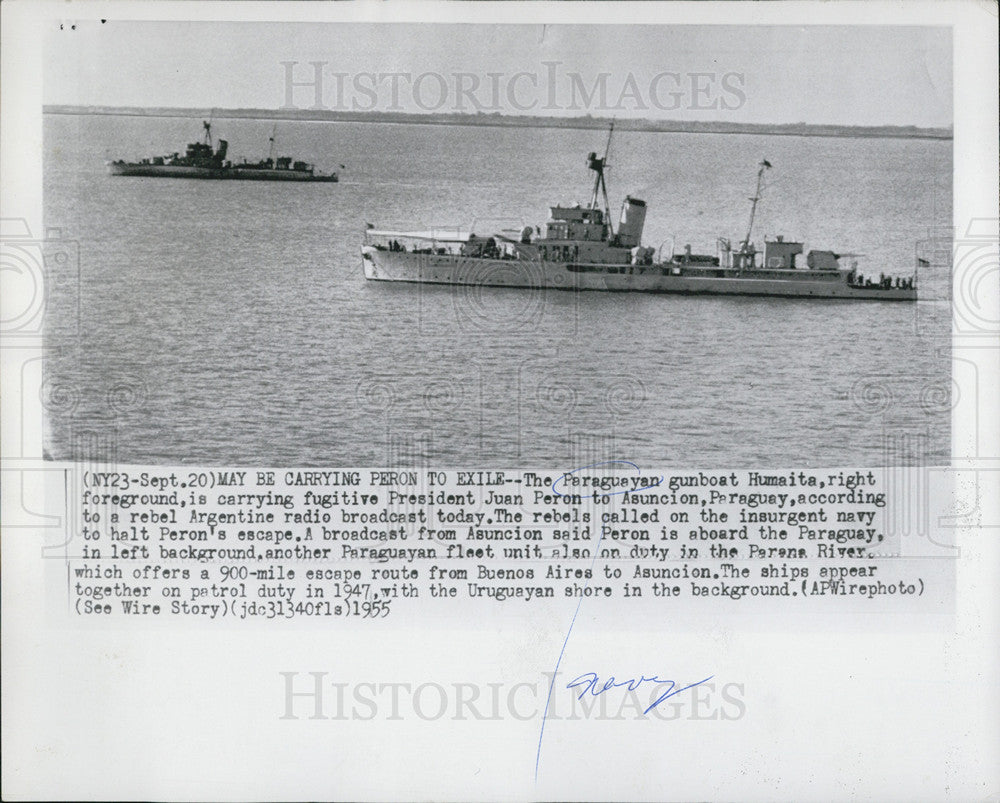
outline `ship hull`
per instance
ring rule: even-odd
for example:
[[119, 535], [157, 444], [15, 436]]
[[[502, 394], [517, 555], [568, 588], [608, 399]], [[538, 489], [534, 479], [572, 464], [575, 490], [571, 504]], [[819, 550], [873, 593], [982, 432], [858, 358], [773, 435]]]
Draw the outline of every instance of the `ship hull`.
[[108, 170], [111, 175], [120, 176], [208, 179], [221, 179], [226, 178], [226, 171], [221, 168], [211, 168], [190, 166], [168, 165], [158, 165], [135, 163], [108, 163]]
[[784, 271], [740, 271], [680, 266], [671, 263], [639, 267], [627, 265], [617, 266], [578, 265], [537, 260], [491, 259], [392, 251], [367, 246], [362, 249], [364, 275], [368, 280], [583, 291], [636, 292], [703, 295], [726, 295], [897, 301], [916, 301], [916, 289], [910, 288], [858, 287], [847, 282], [847, 271], [788, 270]]
[[227, 177], [236, 180], [277, 181], [306, 182], [324, 182], [333, 183], [339, 180], [336, 174], [325, 175], [313, 174], [301, 171], [286, 170], [253, 169], [247, 170], [235, 166]]
[[176, 165], [159, 165], [136, 163], [113, 162], [108, 164], [109, 174], [116, 176], [126, 176], [220, 180], [282, 181], [301, 182], [322, 182], [331, 183], [339, 181], [336, 174], [324, 175], [311, 174], [304, 171], [284, 170], [225, 168], [216, 168]]

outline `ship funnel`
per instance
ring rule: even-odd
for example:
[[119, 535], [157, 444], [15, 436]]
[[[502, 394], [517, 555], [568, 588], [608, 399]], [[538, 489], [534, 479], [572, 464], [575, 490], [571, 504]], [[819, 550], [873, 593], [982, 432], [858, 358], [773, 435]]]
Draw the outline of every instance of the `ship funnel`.
[[626, 197], [623, 205], [621, 218], [618, 231], [618, 238], [620, 246], [632, 248], [640, 245], [646, 213], [646, 203], [642, 200]]
[[227, 140], [219, 140], [219, 146], [215, 154], [216, 158], [220, 161], [224, 160], [227, 152], [228, 144]]

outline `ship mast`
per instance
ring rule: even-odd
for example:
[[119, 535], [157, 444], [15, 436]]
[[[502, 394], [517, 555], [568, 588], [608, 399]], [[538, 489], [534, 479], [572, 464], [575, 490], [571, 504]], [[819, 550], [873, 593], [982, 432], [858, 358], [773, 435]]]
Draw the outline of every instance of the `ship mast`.
[[276, 132], [276, 122], [273, 128], [271, 137], [269, 139], [270, 146], [269, 147], [269, 155], [268, 160], [273, 162], [273, 155], [274, 147]]
[[203, 121], [203, 125], [205, 133], [204, 139], [204, 143], [210, 147], [212, 147], [211, 128], [211, 121]]
[[607, 160], [613, 133], [614, 121], [612, 120], [610, 126], [604, 157], [598, 159], [595, 152], [590, 153], [588, 159], [588, 167], [596, 173], [590, 208], [597, 209], [599, 194], [604, 198], [604, 216], [612, 236], [613, 232], [610, 220], [610, 205], [607, 192], [604, 172], [607, 166]]
[[754, 197], [751, 198], [752, 204], [747, 234], [742, 244], [744, 253], [749, 247], [751, 234], [755, 216], [756, 208], [761, 196], [762, 178], [765, 170], [770, 168], [771, 164], [765, 159], [760, 163], [760, 167], [757, 177], [757, 183]]

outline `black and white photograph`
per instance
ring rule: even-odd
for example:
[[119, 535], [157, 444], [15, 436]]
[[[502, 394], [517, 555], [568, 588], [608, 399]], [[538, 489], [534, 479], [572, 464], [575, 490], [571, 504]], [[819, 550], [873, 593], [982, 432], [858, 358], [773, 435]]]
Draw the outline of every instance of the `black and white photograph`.
[[174, 464], [530, 467], [590, 454], [669, 466], [866, 466], [948, 462], [950, 438], [950, 267], [953, 157], [952, 38], [947, 27], [376, 23], [258, 24], [88, 21], [47, 31], [44, 121], [44, 224], [72, 245], [74, 258], [53, 264], [47, 323], [48, 456], [87, 459], [86, 444], [113, 439], [119, 461]]
[[1000, 796], [1000, 605], [1000, 361], [1000, 159], [996, 3], [825, 0], [670, 2], [148, 2], [13, 0], [0, 6], [0, 299], [2, 648], [0, 797], [6, 800], [547, 800], [988, 801]]

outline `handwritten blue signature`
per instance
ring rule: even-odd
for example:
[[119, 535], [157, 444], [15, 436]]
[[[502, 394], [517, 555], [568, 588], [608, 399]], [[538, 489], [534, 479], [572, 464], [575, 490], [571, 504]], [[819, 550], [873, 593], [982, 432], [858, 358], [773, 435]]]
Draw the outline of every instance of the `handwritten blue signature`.
[[[584, 597], [580, 595], [558, 656], [549, 686], [539, 731], [534, 772], [535, 781], [538, 781], [541, 752], [548, 712], [550, 707], [556, 680], [567, 646], [578, 616]], [[641, 470], [635, 462], [624, 460], [610, 460], [595, 463], [564, 473], [552, 483], [552, 491], [558, 495], [564, 495], [557, 486], [565, 482], [566, 478], [581, 471], [609, 465], [628, 465], [641, 477]], [[625, 488], [621, 491], [593, 493], [594, 501], [606, 499], [610, 502], [612, 498], [620, 494], [633, 493], [661, 485], [663, 478], [659, 477], [641, 488]], [[593, 552], [590, 567], [592, 572], [596, 562], [604, 536], [604, 528], [602, 528]], [[680, 689], [675, 692], [668, 691], [667, 695], [656, 701], [646, 712], [663, 700], [685, 689]], [[638, 485], [641, 480], [632, 479], [632, 485]], [[589, 586], [589, 581], [585, 581], [585, 588]]]
[[712, 679], [714, 675], [680, 688], [676, 688], [676, 682], [672, 680], [661, 679], [656, 676], [649, 676], [641, 675], [637, 678], [618, 681], [612, 676], [601, 685], [597, 673], [589, 672], [579, 676], [567, 684], [566, 688], [572, 688], [583, 687], [576, 699], [580, 699], [589, 694], [595, 697], [612, 689], [625, 687], [630, 691], [635, 691], [642, 683], [669, 684], [668, 688], [642, 712], [646, 714], [665, 700], [682, 692], [695, 687]]

